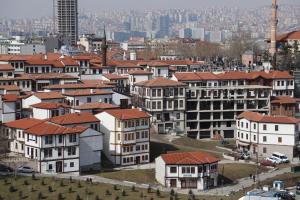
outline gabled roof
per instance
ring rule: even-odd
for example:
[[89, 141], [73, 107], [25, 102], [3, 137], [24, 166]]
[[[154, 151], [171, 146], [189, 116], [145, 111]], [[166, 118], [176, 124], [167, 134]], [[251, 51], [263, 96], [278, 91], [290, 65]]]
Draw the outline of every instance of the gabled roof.
[[61, 116], [54, 117], [49, 119], [49, 121], [56, 124], [65, 125], [77, 124], [90, 123], [99, 122], [100, 120], [96, 118], [93, 114], [89, 113], [81, 112], [83, 113], [76, 113], [68, 114]]
[[183, 86], [187, 86], [186, 84], [179, 82], [167, 79], [168, 78], [155, 78], [157, 79], [153, 79], [146, 81], [139, 82], [134, 85], [148, 87], [170, 87]]
[[236, 118], [239, 119], [243, 119], [243, 118], [248, 120], [251, 121], [259, 122], [264, 123], [271, 123], [288, 124], [294, 124], [299, 123], [299, 120], [293, 117], [279, 116], [274, 116], [264, 115], [259, 113], [247, 111], [245, 111]]
[[20, 88], [16, 85], [1, 85], [0, 88], [1, 89], [9, 91], [20, 91]]
[[2, 95], [2, 98], [3, 102], [15, 102], [19, 100], [20, 99], [22, 98], [18, 95], [14, 94], [4, 94], [6, 95]]
[[208, 72], [183, 72], [181, 73], [175, 73], [174, 75], [178, 81], [193, 81], [210, 80], [219, 80], [219, 77], [216, 75], [212, 73]]
[[90, 103], [86, 103], [79, 106], [77, 106], [73, 109], [80, 110], [85, 110], [100, 109], [98, 110], [113, 109], [118, 108], [118, 106], [106, 103], [98, 102], [94, 102]]
[[133, 75], [152, 75], [153, 73], [149, 71], [143, 70], [132, 70], [128, 72], [128, 74]]
[[65, 98], [61, 93], [57, 92], [35, 92], [37, 93], [33, 93], [33, 95], [40, 99], [63, 99]]
[[300, 102], [300, 99], [293, 98], [289, 96], [276, 96], [271, 102], [271, 104], [297, 104], [295, 103]]
[[181, 152], [179, 153], [174, 153], [162, 154], [161, 156], [165, 163], [169, 165], [191, 165], [206, 164], [215, 163], [219, 161], [219, 159], [207, 153], [201, 152]]
[[44, 122], [44, 120], [37, 119], [31, 118], [25, 118], [23, 119], [17, 120], [9, 122], [4, 124], [7, 128], [8, 127], [12, 128], [25, 130], [36, 125]]
[[94, 84], [90, 83], [85, 83], [81, 84], [58, 84], [46, 86], [45, 85], [44, 89], [93, 89], [100, 88], [98, 89], [103, 88], [113, 88], [114, 86], [103, 83]]
[[300, 40], [300, 30], [296, 30], [298, 31], [294, 31], [287, 33], [277, 36], [277, 41], [281, 41], [280, 42], [288, 40]]
[[40, 102], [42, 103], [38, 103], [30, 106], [32, 107], [42, 109], [49, 109], [47, 110], [56, 109], [60, 107], [69, 108], [70, 108], [70, 106], [64, 103], [50, 102]]
[[60, 125], [54, 124], [50, 122], [46, 121], [42, 122], [29, 128], [25, 130], [25, 132], [33, 135], [44, 136], [49, 135], [74, 134], [79, 134], [83, 132], [89, 128], [81, 126], [76, 126], [71, 128], [69, 127], [65, 127]]
[[123, 76], [115, 74], [103, 74], [104, 77], [110, 80], [115, 80], [124, 79], [128, 79], [128, 76]]
[[148, 118], [150, 117], [146, 112], [138, 110], [139, 109], [115, 109], [111, 110], [107, 110], [103, 112], [105, 112], [120, 120], [138, 119], [141, 118]]
[[0, 71], [14, 71], [14, 68], [9, 64], [0, 64]]
[[85, 90], [81, 90], [69, 91], [64, 93], [65, 96], [85, 96], [102, 95], [108, 95], [113, 94], [113, 92], [102, 90], [95, 89], [93, 90], [87, 89]]

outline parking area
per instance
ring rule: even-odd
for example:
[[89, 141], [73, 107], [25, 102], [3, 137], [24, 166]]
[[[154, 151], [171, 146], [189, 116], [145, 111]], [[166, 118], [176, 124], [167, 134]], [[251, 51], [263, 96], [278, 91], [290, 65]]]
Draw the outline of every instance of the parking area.
[[0, 164], [2, 164], [11, 168], [15, 170], [16, 169], [21, 166], [26, 166], [30, 167], [36, 171], [37, 171], [37, 167], [38, 165], [36, 161], [33, 161], [27, 158], [25, 158], [20, 155], [15, 155], [11, 154], [13, 155], [8, 155], [0, 157]]

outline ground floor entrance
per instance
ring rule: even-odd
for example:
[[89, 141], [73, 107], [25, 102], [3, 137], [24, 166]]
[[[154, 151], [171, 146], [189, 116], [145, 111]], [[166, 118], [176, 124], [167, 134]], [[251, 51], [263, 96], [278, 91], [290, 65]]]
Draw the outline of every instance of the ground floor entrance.
[[181, 182], [181, 188], [184, 189], [197, 189], [197, 179], [193, 178], [185, 178], [180, 180]]

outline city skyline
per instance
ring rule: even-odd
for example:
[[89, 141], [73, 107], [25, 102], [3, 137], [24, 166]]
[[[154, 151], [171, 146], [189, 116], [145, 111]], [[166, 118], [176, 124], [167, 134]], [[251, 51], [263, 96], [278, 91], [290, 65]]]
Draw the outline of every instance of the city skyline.
[[[121, 9], [139, 9], [143, 10], [152, 9], [160, 9], [177, 8], [188, 9], [199, 8], [222, 7], [224, 6], [229, 7], [237, 7], [250, 8], [262, 6], [267, 5], [271, 5], [271, 1], [267, 0], [262, 1], [260, 0], [253, 0], [249, 2], [234, 0], [224, 0], [221, 2], [217, 0], [189, 0], [185, 1], [175, 0], [167, 0], [161, 1], [157, 0], [153, 0], [150, 2], [143, 2], [143, 4], [138, 3], [140, 0], [125, 0], [121, 1], [113, 0], [105, 0], [101, 1], [91, 0], [79, 0], [79, 11], [94, 12], [106, 10]], [[46, 16], [52, 15], [52, 0], [28, 0], [25, 2], [18, 0], [3, 0], [0, 10], [2, 17], [11, 18], [30, 18]], [[283, 4], [293, 4], [300, 5], [300, 2], [297, 0], [285, 0]], [[33, 8], [36, 12], [31, 12]], [[282, 4], [279, 0], [279, 5]], [[11, 12], [12, 9], [15, 12]]]

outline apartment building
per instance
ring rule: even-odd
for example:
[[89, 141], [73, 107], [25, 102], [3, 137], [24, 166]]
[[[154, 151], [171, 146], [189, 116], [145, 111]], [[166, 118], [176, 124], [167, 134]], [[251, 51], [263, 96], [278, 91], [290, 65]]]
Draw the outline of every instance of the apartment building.
[[151, 79], [152, 79], [152, 77], [153, 73], [149, 71], [143, 70], [133, 70], [128, 72], [129, 76], [128, 78], [129, 84], [130, 92], [133, 92], [134, 90], [134, 84], [139, 83], [137, 82], [147, 81]]
[[149, 163], [150, 159], [149, 155], [150, 149], [150, 122], [149, 120], [150, 116], [145, 112], [141, 111], [137, 109], [115, 109], [111, 110], [107, 110], [95, 115], [101, 122], [100, 126], [100, 130], [104, 135], [104, 152], [106, 156], [113, 164], [122, 166]]
[[186, 93], [186, 132], [188, 137], [197, 138], [197, 139], [212, 138], [221, 136], [224, 138], [235, 138], [235, 120], [238, 115], [244, 111], [247, 110], [265, 113], [269, 113], [269, 108], [271, 91], [271, 87], [248, 82], [247, 74], [242, 72], [230, 72], [222, 74], [215, 74], [207, 72], [188, 72], [186, 73], [175, 73], [172, 79], [178, 81], [185, 83], [189, 86]]
[[155, 177], [158, 182], [164, 186], [170, 188], [188, 189], [192, 189], [205, 190], [214, 187], [218, 186], [218, 165], [219, 159], [206, 153], [200, 152], [181, 152], [179, 153], [170, 153], [161, 155], [155, 159]]
[[260, 114], [259, 113], [246, 111], [241, 114], [237, 117], [237, 124], [236, 128], [237, 132], [236, 143], [238, 148], [244, 151], [248, 151], [252, 154], [258, 153], [259, 157], [271, 156], [273, 152], [279, 152], [287, 155], [290, 160], [295, 156], [296, 148], [299, 142], [299, 120], [293, 117], [272, 116]]
[[50, 174], [63, 173], [79, 174], [82, 170], [97, 169], [101, 168], [101, 154], [103, 147], [103, 137], [101, 133], [89, 128], [80, 126], [70, 127], [66, 127], [43, 120], [31, 119], [27, 118], [8, 123], [4, 125], [4, 131], [5, 135], [8, 139], [8, 145], [11, 151], [22, 155], [30, 160], [35, 164], [34, 168], [40, 173]]
[[139, 82], [134, 85], [133, 98], [132, 103], [136, 106], [141, 108], [147, 112], [151, 115], [151, 123], [154, 129], [159, 133], [183, 133], [185, 130], [185, 121], [186, 99], [186, 91], [187, 85], [183, 83], [171, 80], [164, 78], [157, 78], [147, 81]]

